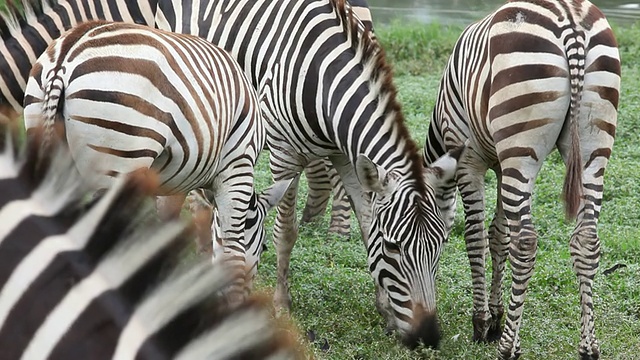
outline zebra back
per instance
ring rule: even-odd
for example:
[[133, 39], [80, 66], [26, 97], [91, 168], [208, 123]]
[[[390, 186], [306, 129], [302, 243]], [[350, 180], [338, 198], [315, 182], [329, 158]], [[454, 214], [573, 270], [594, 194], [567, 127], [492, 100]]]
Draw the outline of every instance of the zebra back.
[[30, 69], [40, 55], [54, 39], [58, 38], [65, 31], [78, 24], [86, 21], [99, 19], [148, 25], [153, 26], [157, 0], [133, 1], [93, 0], [89, 1], [69, 0], [6, 0], [4, 9], [0, 9], [0, 34], [2, 38], [0, 45], [0, 101], [0, 122], [11, 122], [18, 118], [21, 112], [25, 88]]
[[183, 258], [190, 228], [181, 222], [158, 223], [147, 195], [156, 189], [158, 182], [153, 174], [144, 171], [121, 180], [100, 198], [87, 201], [85, 187], [64, 147], [55, 145], [47, 156], [39, 153], [38, 136], [30, 139], [26, 145], [17, 145], [15, 132], [0, 126], [0, 347], [3, 359], [14, 359], [24, 357], [35, 359], [86, 358], [96, 359], [119, 358], [179, 359], [220, 358], [293, 358], [299, 356], [288, 330], [273, 323], [263, 298], [253, 297], [232, 310], [228, 308], [220, 292], [232, 279], [221, 264], [212, 264], [208, 261], [186, 264]]

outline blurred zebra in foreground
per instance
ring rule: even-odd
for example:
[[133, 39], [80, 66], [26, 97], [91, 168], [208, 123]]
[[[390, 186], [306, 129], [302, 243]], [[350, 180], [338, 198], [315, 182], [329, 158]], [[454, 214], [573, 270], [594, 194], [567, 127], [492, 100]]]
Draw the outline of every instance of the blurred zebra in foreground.
[[[199, 188], [208, 188], [212, 192], [220, 217], [220, 241], [216, 245], [235, 271], [242, 273], [248, 270], [246, 282], [240, 281], [229, 295], [236, 296], [235, 292], [249, 292], [262, 248], [262, 238], [247, 243], [244, 236], [247, 215], [266, 203], [255, 200], [253, 181], [254, 164], [265, 142], [265, 132], [255, 91], [236, 62], [225, 51], [198, 37], [167, 32], [139, 25], [98, 21], [80, 24], [52, 43], [33, 67], [25, 93], [25, 123], [28, 135], [32, 128], [43, 126], [45, 132], [42, 146], [46, 148], [47, 143], [58, 129], [68, 144], [77, 169], [93, 189], [107, 189], [117, 176], [143, 168], [156, 170], [160, 179], [159, 195], [181, 195], [183, 203], [187, 192]], [[273, 188], [282, 196], [291, 181], [282, 181]], [[251, 223], [261, 234], [262, 220]]]
[[[536, 177], [546, 157], [557, 147], [567, 167], [563, 192], [568, 218], [578, 218], [570, 243], [570, 251], [578, 281], [582, 313], [579, 352], [582, 359], [599, 359], [599, 346], [595, 335], [592, 287], [600, 256], [600, 241], [597, 235], [597, 222], [602, 203], [604, 172], [610, 156], [615, 134], [620, 83], [620, 61], [615, 37], [602, 12], [588, 1], [531, 0], [510, 2], [480, 21], [468, 27], [457, 42], [444, 73], [425, 148], [425, 163], [433, 161], [448, 150], [469, 140], [469, 149], [461, 160], [457, 175], [457, 186], [461, 193], [466, 217], [465, 236], [473, 283], [473, 338], [478, 341], [500, 339], [499, 351], [501, 359], [516, 359], [520, 354], [519, 332], [525, 296], [536, 258], [537, 238], [532, 219], [532, 194]], [[498, 199], [495, 216], [486, 237], [484, 226], [484, 176], [489, 167], [496, 173], [498, 181]], [[503, 332], [500, 325], [504, 310], [502, 300], [502, 281], [508, 254], [513, 273], [506, 325]], [[450, 228], [455, 208], [455, 182], [451, 182], [438, 201]], [[485, 255], [487, 243], [491, 253], [493, 272], [490, 298], [486, 300]]]
[[231, 273], [219, 262], [204, 261], [193, 264], [182, 264], [190, 232], [186, 224], [176, 221], [159, 223], [148, 195], [154, 193], [159, 180], [153, 174], [138, 172], [117, 180], [112, 188], [86, 206], [87, 187], [77, 173], [66, 146], [52, 145], [44, 158], [39, 152], [40, 136], [32, 136], [26, 146], [18, 144], [7, 126], [0, 124], [0, 358], [5, 359], [212, 359], [287, 359], [304, 358], [296, 346], [295, 332], [287, 325], [273, 321], [267, 298], [254, 296], [233, 309], [228, 307], [220, 291], [232, 282]]

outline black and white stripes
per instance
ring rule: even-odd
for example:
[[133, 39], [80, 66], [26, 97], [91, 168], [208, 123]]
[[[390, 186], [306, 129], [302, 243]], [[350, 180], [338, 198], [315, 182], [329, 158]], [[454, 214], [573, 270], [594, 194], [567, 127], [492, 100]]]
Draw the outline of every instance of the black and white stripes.
[[166, 32], [134, 24], [99, 22], [88, 22], [75, 27], [53, 43], [34, 65], [25, 94], [25, 121], [27, 132], [42, 125], [46, 130], [59, 125], [80, 173], [93, 189], [106, 189], [112, 185], [115, 177], [143, 168], [156, 170], [160, 179], [160, 195], [183, 194], [201, 187], [211, 190], [221, 215], [220, 226], [224, 251], [241, 271], [254, 265], [245, 263], [245, 252], [252, 247], [262, 249], [262, 243], [244, 244], [245, 220], [253, 192], [253, 168], [265, 141], [264, 127], [254, 90], [235, 61], [223, 50], [200, 38]]
[[[570, 243], [571, 254], [578, 279], [582, 313], [579, 352], [582, 359], [598, 359], [599, 348], [594, 329], [592, 282], [599, 263], [600, 247], [596, 227], [602, 200], [604, 173], [614, 141], [620, 83], [620, 62], [615, 38], [602, 12], [587, 0], [532, 0], [510, 2], [480, 21], [469, 26], [458, 40], [444, 73], [425, 148], [426, 164], [434, 160], [448, 149], [468, 141], [470, 149], [462, 159], [457, 174], [457, 186], [461, 193], [466, 216], [465, 235], [473, 282], [473, 312], [474, 340], [481, 341], [500, 339], [499, 350], [501, 359], [516, 359], [520, 353], [519, 331], [525, 294], [536, 258], [537, 238], [531, 214], [532, 193], [536, 177], [545, 158], [556, 147], [568, 168], [563, 190], [568, 218], [578, 218]], [[496, 172], [498, 180], [498, 202], [495, 215], [487, 236], [484, 227], [484, 176], [489, 167]], [[502, 302], [502, 280], [508, 254], [514, 276], [504, 332], [501, 325], [504, 309]], [[449, 183], [437, 201], [450, 223], [455, 204], [455, 183]], [[485, 256], [487, 243], [491, 252], [493, 275], [490, 297], [487, 301], [485, 277]]]
[[[0, 281], [0, 358], [5, 359], [200, 359], [210, 358], [293, 359], [302, 357], [287, 329], [275, 324], [264, 299], [252, 298], [234, 309], [229, 308], [221, 292], [233, 279], [221, 263], [201, 262], [178, 266], [184, 259], [180, 258], [188, 246], [188, 226], [177, 221], [158, 223], [148, 194], [153, 193], [158, 183], [150, 174], [138, 173], [118, 180], [113, 187], [100, 198], [86, 204], [87, 187], [83, 183], [65, 146], [53, 143], [48, 154], [39, 154], [39, 137], [32, 137], [26, 148], [17, 144], [8, 127], [0, 123]], [[243, 338], [242, 346], [238, 346], [237, 338]]]
[[[436, 185], [452, 175], [456, 165], [455, 156], [447, 156], [434, 168], [424, 169], [415, 144], [408, 133], [392, 81], [391, 71], [382, 50], [370, 31], [354, 14], [349, 4], [342, 0], [268, 0], [259, 2], [237, 0], [233, 1], [191, 1], [191, 6], [178, 6], [174, 1], [159, 1], [156, 23], [158, 27], [174, 31], [198, 34], [226, 49], [236, 58], [258, 90], [267, 123], [267, 143], [270, 150], [271, 171], [275, 179], [292, 179], [312, 161], [328, 157], [339, 174], [350, 197], [368, 249], [370, 269], [378, 287], [378, 301], [390, 323], [411, 347], [421, 341], [430, 346], [436, 346], [441, 338], [437, 328], [434, 279], [438, 256], [444, 241], [444, 224], [434, 203]], [[291, 302], [288, 282], [291, 251], [297, 238], [297, 228], [295, 208], [298, 183], [296, 179], [279, 206], [273, 234], [278, 256], [278, 282], [274, 298], [278, 306], [288, 308]], [[399, 251], [382, 252], [383, 247]]]

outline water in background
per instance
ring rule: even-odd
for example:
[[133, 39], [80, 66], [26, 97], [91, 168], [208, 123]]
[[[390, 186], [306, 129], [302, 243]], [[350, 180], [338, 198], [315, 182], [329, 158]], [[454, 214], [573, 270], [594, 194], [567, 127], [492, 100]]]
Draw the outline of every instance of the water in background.
[[[455, 24], [466, 25], [483, 17], [503, 4], [506, 0], [367, 0], [371, 9], [374, 23], [389, 23], [394, 20], [423, 22], [424, 23], [437, 22], [443, 24]], [[606, 0], [600, 1], [592, 0], [606, 15], [609, 21], [620, 25], [633, 23], [640, 20], [640, 4], [626, 1]]]

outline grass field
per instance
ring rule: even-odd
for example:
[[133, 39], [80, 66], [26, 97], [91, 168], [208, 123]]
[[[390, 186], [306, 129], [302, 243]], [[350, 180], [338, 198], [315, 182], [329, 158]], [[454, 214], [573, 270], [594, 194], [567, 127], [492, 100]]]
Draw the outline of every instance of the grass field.
[[[373, 282], [366, 268], [366, 254], [354, 221], [350, 240], [327, 237], [328, 217], [319, 223], [303, 225], [292, 256], [291, 281], [293, 301], [292, 317], [303, 332], [313, 331], [317, 337], [314, 342], [305, 341], [309, 353], [319, 359], [496, 359], [496, 344], [476, 344], [471, 341], [471, 283], [463, 236], [463, 215], [459, 208], [455, 226], [440, 263], [438, 286], [438, 311], [443, 332], [443, 340], [439, 350], [421, 349], [410, 351], [401, 346], [394, 336], [385, 335], [383, 321], [374, 307]], [[640, 357], [640, 209], [637, 204], [640, 197], [640, 147], [634, 134], [640, 126], [640, 91], [636, 85], [640, 82], [640, 27], [615, 28], [620, 45], [623, 68], [622, 90], [616, 143], [606, 175], [604, 201], [599, 230], [602, 243], [601, 267], [595, 281], [594, 293], [597, 333], [604, 359], [632, 360]], [[579, 339], [580, 313], [576, 279], [571, 267], [567, 241], [573, 225], [565, 222], [560, 193], [565, 170], [557, 151], [547, 159], [536, 185], [533, 213], [540, 240], [535, 273], [529, 287], [521, 331], [523, 359], [576, 359]], [[377, 32], [394, 67], [400, 100], [414, 139], [423, 145], [440, 75], [452, 46], [462, 29], [457, 27], [395, 24], [377, 28]], [[275, 253], [271, 245], [260, 268], [258, 286], [268, 291], [275, 283]], [[488, 212], [492, 211], [495, 200], [495, 179], [492, 175], [487, 178]], [[265, 187], [269, 179], [264, 153], [258, 174], [258, 187]], [[627, 265], [606, 277], [602, 271], [617, 264]], [[300, 193], [299, 210], [304, 206], [305, 193]]]

